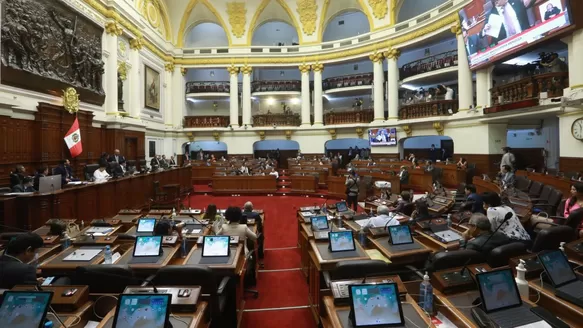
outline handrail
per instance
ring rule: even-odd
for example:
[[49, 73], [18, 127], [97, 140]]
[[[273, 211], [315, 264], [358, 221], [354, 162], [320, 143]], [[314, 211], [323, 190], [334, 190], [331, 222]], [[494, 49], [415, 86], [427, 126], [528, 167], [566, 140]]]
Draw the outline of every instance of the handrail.
[[263, 81], [253, 81], [251, 84], [252, 92], [259, 92], [288, 91], [301, 91], [301, 81], [297, 80], [265, 80]]
[[281, 113], [273, 114], [262, 114], [253, 116], [253, 127], [272, 126], [276, 125], [279, 126], [300, 126], [301, 122], [300, 116], [296, 113], [290, 114], [283, 114]]
[[337, 88], [372, 85], [374, 77], [372, 73], [363, 73], [361, 74], [354, 74], [336, 77], [327, 78], [323, 80], [323, 89], [324, 91]]
[[422, 102], [414, 104], [404, 106], [399, 109], [399, 120], [407, 119], [411, 119], [431, 117], [450, 116], [458, 112], [459, 107], [458, 100], [438, 100], [430, 102]]
[[229, 116], [223, 116], [218, 115], [214, 116], [185, 116], [183, 120], [183, 128], [207, 128], [212, 127], [221, 128], [229, 126]]
[[453, 50], [427, 57], [414, 61], [404, 64], [400, 69], [400, 78], [403, 79], [416, 75], [444, 68], [453, 66], [457, 66], [458, 58], [458, 54], [457, 50]]
[[374, 120], [374, 113], [373, 109], [364, 109], [362, 110], [355, 111], [335, 112], [331, 112], [324, 114], [324, 121], [325, 125], [337, 125], [348, 124], [369, 123]]
[[227, 81], [192, 81], [186, 83], [185, 90], [186, 88], [186, 94], [192, 93], [213, 92], [230, 92], [230, 83]]

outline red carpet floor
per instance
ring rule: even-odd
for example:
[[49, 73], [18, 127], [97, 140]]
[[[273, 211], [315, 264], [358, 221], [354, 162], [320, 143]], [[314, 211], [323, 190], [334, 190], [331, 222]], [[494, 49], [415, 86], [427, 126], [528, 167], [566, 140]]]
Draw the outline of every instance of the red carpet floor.
[[[302, 206], [311, 206], [315, 204], [322, 204], [323, 200], [319, 198], [310, 198], [294, 196], [282, 196], [270, 197], [262, 196], [218, 197], [199, 195], [193, 195], [190, 200], [190, 207], [195, 208], [205, 208], [209, 203], [213, 203], [221, 209], [231, 205], [236, 206], [243, 206], [246, 201], [251, 201], [256, 209], [263, 209], [266, 217], [264, 226], [265, 240], [265, 249], [264, 268], [260, 271], [256, 288], [259, 292], [259, 299], [247, 297], [241, 328], [313, 328], [317, 327], [308, 307], [308, 286], [305, 278], [300, 270], [300, 255], [297, 247], [297, 225], [296, 210]], [[287, 309], [287, 307], [303, 307]]]

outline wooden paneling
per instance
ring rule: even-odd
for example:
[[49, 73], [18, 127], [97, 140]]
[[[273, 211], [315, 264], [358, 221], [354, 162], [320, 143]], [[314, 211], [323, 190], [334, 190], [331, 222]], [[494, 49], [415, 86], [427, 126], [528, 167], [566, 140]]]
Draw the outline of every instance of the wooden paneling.
[[277, 189], [277, 182], [274, 176], [214, 176], [212, 181], [213, 187], [213, 192], [218, 193], [245, 192], [251, 191], [254, 192], [275, 192]]
[[[5, 116], [0, 116], [0, 187], [9, 186], [9, 174], [18, 163], [25, 166], [27, 174], [33, 175], [36, 169], [42, 165], [47, 165], [51, 168], [55, 167], [61, 159], [71, 157], [63, 138], [76, 118], [64, 110], [63, 107], [45, 103], [39, 103], [34, 121], [29, 120], [15, 119]], [[70, 161], [77, 177], [82, 178], [83, 167], [87, 164], [96, 163], [103, 152], [113, 153], [113, 149], [119, 149], [128, 160], [139, 160], [145, 158], [145, 133], [125, 130], [93, 127], [93, 112], [79, 111], [77, 117], [79, 121], [83, 151], [81, 155]], [[137, 146], [136, 159], [125, 151], [127, 138], [135, 139]]]
[[499, 165], [495, 164], [500, 162], [502, 155], [498, 154], [497, 155], [479, 154], [455, 154], [453, 157], [456, 162], [462, 157], [466, 159], [469, 164], [475, 164], [476, 168], [475, 175], [488, 174], [492, 172], [499, 172]]
[[560, 171], [567, 173], [570, 172], [583, 172], [583, 158], [579, 157], [560, 157], [559, 161], [559, 165]]

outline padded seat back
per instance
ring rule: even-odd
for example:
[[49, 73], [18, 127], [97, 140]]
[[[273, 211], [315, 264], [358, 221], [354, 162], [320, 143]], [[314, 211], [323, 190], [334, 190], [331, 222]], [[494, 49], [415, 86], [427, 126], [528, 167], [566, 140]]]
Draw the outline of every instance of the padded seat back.
[[482, 263], [484, 260], [484, 255], [480, 252], [473, 250], [461, 249], [456, 251], [446, 252], [439, 252], [434, 255], [430, 266], [425, 269], [432, 272], [447, 269], [463, 266], [465, 264], [473, 264]]
[[370, 275], [379, 274], [388, 272], [389, 268], [388, 264], [381, 260], [349, 260], [347, 261], [342, 261], [337, 263], [335, 269], [331, 273], [331, 280], [337, 280], [357, 278], [363, 277]]
[[532, 253], [537, 253], [544, 250], [554, 250], [559, 248], [561, 242], [565, 242], [567, 243], [575, 239], [576, 230], [566, 225], [559, 226], [553, 226], [539, 231], [533, 243], [531, 250]]
[[88, 285], [89, 287], [90, 293], [109, 293], [118, 294], [123, 292], [128, 285], [141, 285], [140, 280], [136, 279], [131, 268], [127, 265], [103, 264], [95, 265], [80, 266], [76, 268], [76, 273], [74, 279], [74, 284], [79, 285]]
[[514, 242], [501, 246], [497, 247], [492, 250], [488, 256], [487, 262], [489, 266], [493, 268], [500, 267], [508, 265], [510, 259], [517, 256], [522, 255], [527, 253], [527, 248], [525, 243], [519, 242]]
[[543, 188], [543, 184], [537, 181], [532, 181], [531, 186], [528, 192], [530, 195], [534, 195], [537, 196], [541, 194], [541, 189]]

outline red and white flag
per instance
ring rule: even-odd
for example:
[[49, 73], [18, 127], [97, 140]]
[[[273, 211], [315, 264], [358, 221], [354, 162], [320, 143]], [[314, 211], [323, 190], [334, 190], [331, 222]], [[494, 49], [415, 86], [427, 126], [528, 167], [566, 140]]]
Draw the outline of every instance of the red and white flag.
[[65, 136], [64, 140], [71, 153], [71, 157], [76, 157], [82, 153], [81, 133], [80, 132], [78, 119], [76, 118], [71, 127]]

